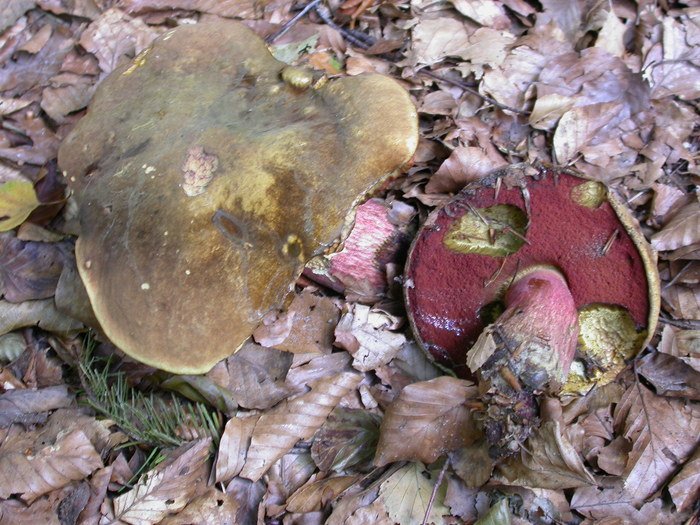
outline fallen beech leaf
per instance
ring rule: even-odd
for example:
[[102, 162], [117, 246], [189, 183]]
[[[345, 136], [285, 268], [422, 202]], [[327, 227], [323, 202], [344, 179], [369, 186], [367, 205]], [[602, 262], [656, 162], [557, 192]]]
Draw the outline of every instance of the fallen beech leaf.
[[158, 36], [158, 32], [148, 26], [140, 19], [130, 17], [121, 10], [116, 8], [110, 8], [105, 11], [85, 29], [80, 38], [79, 43], [85, 50], [94, 54], [97, 58], [103, 74], [111, 72], [118, 64], [120, 60], [128, 56], [132, 57], [140, 53]]
[[354, 410], [338, 407], [333, 411], [320, 429], [316, 432], [311, 450], [312, 458], [321, 471], [342, 471], [363, 462], [368, 462], [373, 457], [379, 435], [380, 418], [374, 414], [364, 410]]
[[63, 487], [76, 480], [81, 480], [98, 468], [102, 468], [102, 460], [85, 433], [80, 430], [73, 431], [59, 435], [54, 442], [47, 442], [40, 437], [31, 446], [28, 454], [26, 442], [19, 450], [12, 441], [5, 440], [0, 447], [0, 478], [3, 482], [0, 486], [0, 498], [8, 498], [13, 494], [19, 495], [22, 500], [29, 502], [46, 493]]
[[62, 0], [37, 0], [37, 4], [43, 9], [59, 15], [63, 14], [67, 14], [72, 16], [92, 19], [98, 17], [101, 11], [97, 6], [95, 0], [72, 0], [68, 1]]
[[362, 372], [370, 371], [392, 360], [406, 341], [406, 335], [389, 330], [393, 322], [389, 316], [381, 312], [371, 310], [368, 306], [356, 304], [349, 307], [350, 311], [342, 315], [335, 331], [336, 345], [347, 350], [353, 357], [353, 367]]
[[694, 453], [685, 464], [681, 470], [673, 479], [669, 484], [668, 489], [675, 504], [679, 512], [683, 511], [693, 504], [700, 500], [700, 448], [697, 448]]
[[678, 399], [665, 398], [656, 395], [637, 381], [626, 392], [615, 411], [615, 425], [618, 433], [633, 443], [624, 475], [625, 487], [636, 503], [640, 503], [652, 495], [667, 482], [669, 478], [685, 461], [697, 446], [700, 433], [700, 406]]
[[454, 18], [443, 17], [441, 18], [420, 20], [412, 30], [412, 42], [411, 61], [415, 64], [433, 65], [449, 56], [457, 56], [469, 46], [469, 37], [464, 23]]
[[72, 249], [72, 243], [67, 242], [51, 243], [22, 241], [9, 235], [0, 235], [0, 278], [1, 288], [5, 299], [10, 302], [17, 303], [29, 300], [44, 299], [53, 296], [65, 261]]
[[120, 2], [120, 6], [128, 12], [139, 12], [155, 10], [164, 10], [179, 9], [197, 11], [218, 15], [222, 17], [249, 19], [254, 19], [261, 18], [264, 12], [264, 4], [260, 4], [252, 0], [125, 0]]
[[9, 115], [26, 107], [32, 103], [32, 100], [26, 100], [19, 98], [14, 98], [4, 97], [0, 96], [0, 115]]
[[284, 402], [261, 416], [254, 429], [252, 440], [241, 476], [256, 481], [280, 458], [290, 450], [297, 441], [310, 439], [343, 397], [357, 387], [363, 376], [353, 372], [343, 372], [334, 376], [320, 380], [312, 385], [309, 392], [293, 399]]
[[442, 516], [449, 515], [449, 510], [444, 503], [446, 492], [446, 484], [442, 484], [438, 489], [428, 516], [424, 521], [438, 473], [427, 471], [422, 463], [409, 463], [400, 469], [385, 481], [381, 485], [378, 499], [383, 502], [390, 518], [402, 525], [418, 525], [422, 523], [431, 523], [438, 524], [443, 523]]
[[4, 334], [22, 327], [31, 326], [38, 326], [47, 331], [59, 334], [74, 335], [84, 327], [81, 323], [57, 310], [52, 299], [28, 301], [20, 303], [12, 303], [0, 299], [0, 334]]
[[495, 478], [507, 484], [529, 487], [554, 489], [573, 488], [591, 485], [595, 485], [595, 480], [590, 472], [586, 469], [580, 456], [563, 433], [559, 421], [545, 421], [527, 441], [519, 456], [511, 457], [496, 467]]
[[205, 493], [189, 501], [183, 510], [179, 512], [174, 516], [166, 518], [158, 523], [161, 525], [206, 524], [232, 525], [243, 522], [239, 520], [240, 505], [235, 495], [228, 493], [223, 493], [212, 485]]
[[0, 33], [4, 32], [4, 30], [14, 24], [25, 12], [34, 7], [35, 3], [35, 0], [14, 0], [3, 4], [5, 5], [0, 7]]
[[499, 2], [492, 0], [449, 0], [460, 13], [484, 26], [496, 29], [505, 29], [510, 27], [511, 23], [509, 18], [504, 11], [503, 5]]
[[479, 147], [471, 147], [461, 146], [454, 149], [450, 155], [430, 179], [425, 189], [427, 193], [449, 193], [458, 191], [468, 183], [477, 180], [493, 170], [506, 165], [505, 161], [496, 152], [488, 152]]
[[639, 362], [636, 368], [637, 372], [653, 385], [657, 394], [666, 397], [679, 397], [691, 400], [700, 400], [700, 372], [694, 369], [679, 358], [667, 354], [654, 352], [646, 355]]
[[296, 513], [307, 513], [320, 511], [328, 502], [333, 500], [345, 490], [356, 482], [361, 477], [358, 475], [348, 475], [325, 478], [308, 483], [295, 492], [286, 502], [286, 511]]
[[571, 502], [572, 509], [593, 520], [626, 520], [622, 523], [638, 524], [647, 523], [652, 524], [673, 523], [675, 522], [667, 512], [665, 516], [666, 520], [662, 519], [662, 513], [663, 501], [658, 498], [644, 505], [640, 509], [636, 508], [635, 499], [625, 491], [621, 480], [614, 478], [608, 478], [603, 480], [607, 488], [591, 487], [580, 487], [574, 492]]
[[293, 354], [272, 348], [263, 347], [254, 343], [245, 343], [242, 348], [225, 360], [225, 367], [228, 375], [227, 382], [223, 386], [229, 390], [236, 401], [241, 407], [252, 409], [265, 409], [270, 408], [289, 395], [291, 390], [285, 383], [288, 371], [292, 363]]
[[0, 395], [0, 428], [5, 428], [14, 423], [21, 423], [25, 424], [45, 422], [49, 410], [71, 406], [74, 398], [69, 394], [66, 385], [61, 385], [38, 389], [17, 389], [9, 390]]
[[696, 200], [684, 206], [662, 230], [652, 236], [651, 241], [652, 246], [660, 251], [673, 250], [696, 243], [700, 241], [700, 202]]
[[402, 460], [419, 461], [430, 464], [447, 452], [473, 442], [478, 436], [472, 422], [470, 410], [463, 404], [469, 399], [477, 397], [477, 388], [470, 382], [446, 376], [442, 376], [429, 381], [408, 385], [402, 391], [399, 397], [388, 407], [380, 429], [380, 438], [374, 462], [379, 467], [394, 461]]
[[115, 518], [133, 525], [144, 525], [158, 523], [171, 512], [176, 512], [185, 507], [195, 494], [199, 484], [206, 482], [207, 464], [211, 442], [211, 438], [190, 442], [174, 450], [165, 461], [141, 478], [133, 489], [113, 500]]
[[232, 417], [226, 424], [220, 440], [215, 467], [215, 481], [218, 483], [228, 481], [240, 473], [243, 467], [253, 431], [255, 425], [259, 418], [258, 416], [253, 416], [249, 417]]
[[31, 182], [17, 181], [10, 181], [0, 185], [0, 232], [12, 230], [23, 222], [29, 216], [32, 211], [40, 205]]
[[35, 525], [39, 523], [50, 525], [60, 525], [55, 510], [55, 503], [45, 497], [37, 500], [28, 506], [19, 500], [13, 499], [0, 501], [0, 523], [15, 525]]

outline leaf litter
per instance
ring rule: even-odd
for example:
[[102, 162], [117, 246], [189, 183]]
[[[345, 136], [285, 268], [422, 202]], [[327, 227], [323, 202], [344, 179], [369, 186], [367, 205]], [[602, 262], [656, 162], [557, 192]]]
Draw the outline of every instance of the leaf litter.
[[[498, 464], [482, 454], [469, 430], [476, 387], [435, 367], [411, 339], [394, 278], [401, 276], [400, 264], [386, 265], [387, 287], [379, 295], [360, 286], [341, 295], [302, 277], [290, 307], [269, 317], [246, 347], [201, 378], [171, 378], [122, 357], [111, 361], [122, 378], [128, 418], [132, 391], [179, 403], [213, 407], [220, 417], [207, 426], [212, 437], [202, 439], [194, 411], [171, 428], [181, 446], [130, 443], [115, 421], [85, 405], [76, 365], [84, 352], [82, 324], [56, 307], [57, 277], [71, 248], [72, 203], [63, 201], [63, 187], [45, 174], [63, 138], [84, 112], [100, 80], [120, 63], [131, 60], [170, 27], [213, 17], [241, 18], [263, 36], [271, 37], [297, 14], [305, 3], [187, 0], [74, 1], [20, 0], [0, 8], [0, 224], [2, 228], [0, 323], [1, 386], [0, 467], [5, 474], [0, 503], [0, 523], [307, 523], [691, 523], [698, 520], [700, 492], [698, 376], [700, 372], [700, 295], [698, 291], [698, 96], [700, 92], [700, 25], [697, 8], [681, 4], [553, 2], [529, 3], [521, 0], [441, 1], [319, 3], [273, 43], [287, 51], [286, 59], [332, 74], [378, 71], [398, 78], [411, 93], [421, 116], [421, 144], [411, 169], [382, 192], [387, 206], [411, 205], [420, 217], [468, 182], [503, 165], [522, 161], [560, 163], [607, 183], [622, 197], [659, 253], [663, 300], [661, 328], [650, 346], [609, 386], [591, 391], [583, 398], [548, 399], [542, 425], [516, 456]], [[60, 304], [80, 302], [79, 292], [68, 287]], [[115, 354], [111, 346], [98, 342], [98, 355]]]

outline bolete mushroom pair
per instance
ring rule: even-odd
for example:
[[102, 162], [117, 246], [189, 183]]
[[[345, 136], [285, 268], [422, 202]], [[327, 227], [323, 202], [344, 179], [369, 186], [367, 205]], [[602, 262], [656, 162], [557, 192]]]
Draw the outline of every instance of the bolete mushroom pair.
[[612, 380], [653, 335], [659, 312], [659, 285], [655, 256], [631, 216], [603, 184], [563, 172], [520, 165], [502, 170], [464, 188], [456, 197], [430, 215], [413, 245], [406, 268], [405, 294], [410, 323], [419, 342], [440, 362], [478, 380], [484, 410], [480, 418], [493, 458], [513, 453], [530, 433], [537, 420], [537, 395], [567, 392], [583, 393], [595, 385]]
[[218, 361], [237, 350], [268, 311], [281, 306], [307, 261], [341, 241], [351, 227], [354, 208], [410, 161], [418, 142], [417, 113], [406, 91], [392, 79], [376, 74], [322, 81], [305, 69], [289, 66], [273, 58], [263, 41], [241, 23], [223, 21], [175, 28], [159, 38], [132, 63], [116, 69], [100, 85], [88, 112], [64, 142], [59, 152], [59, 163], [79, 201], [80, 233], [76, 247], [77, 264], [99, 324], [115, 345], [137, 360], [174, 373], [191, 374], [206, 372]]

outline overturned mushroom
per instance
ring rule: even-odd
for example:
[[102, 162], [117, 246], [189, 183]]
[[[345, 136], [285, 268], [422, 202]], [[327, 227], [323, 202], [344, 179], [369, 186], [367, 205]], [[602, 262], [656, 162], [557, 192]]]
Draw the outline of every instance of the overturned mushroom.
[[139, 361], [176, 373], [202, 373], [238, 348], [268, 311], [281, 305], [307, 260], [337, 243], [350, 229], [354, 207], [409, 161], [417, 144], [417, 117], [407, 93], [394, 81], [379, 74], [317, 82], [311, 72], [285, 65], [272, 57], [262, 40], [246, 27], [233, 21], [179, 27], [166, 33], [132, 63], [119, 68], [102, 83], [88, 112], [61, 147], [58, 160], [80, 202], [81, 231], [76, 248], [78, 267], [101, 327], [117, 346]]
[[634, 221], [603, 185], [568, 173], [519, 167], [503, 170], [469, 186], [429, 217], [415, 241], [407, 264], [405, 293], [410, 322], [420, 343], [441, 363], [453, 367], [464, 376], [477, 375], [485, 404], [484, 431], [495, 457], [507, 454], [528, 436], [537, 416], [536, 395], [542, 393], [559, 394], [566, 380], [565, 392], [582, 392], [614, 378], [628, 360], [646, 344], [653, 333], [659, 310], [659, 293], [655, 257]]

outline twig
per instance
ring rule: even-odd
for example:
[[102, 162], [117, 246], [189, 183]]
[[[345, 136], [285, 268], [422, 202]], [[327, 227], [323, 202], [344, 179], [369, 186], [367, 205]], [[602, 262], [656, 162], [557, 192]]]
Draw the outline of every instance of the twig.
[[370, 48], [374, 42], [372, 38], [362, 33], [346, 29], [339, 26], [332, 20], [330, 11], [325, 5], [317, 5], [315, 9], [316, 12], [323, 22], [330, 27], [340, 32], [346, 40], [355, 46], [365, 50]]
[[436, 74], [428, 70], [420, 70], [419, 72], [440, 81], [453, 85], [462, 89], [481, 98], [485, 101], [501, 109], [524, 115], [530, 115], [531, 111], [522, 110], [505, 105], [487, 96], [480, 93], [476, 90], [463, 82], [446, 78]]
[[446, 458], [445, 462], [439, 474], [432, 491], [431, 496], [426, 509], [422, 525], [427, 525], [434, 501], [440, 486], [441, 486], [443, 479], [450, 462], [449, 458]]
[[319, 4], [322, 0], [313, 0], [305, 6], [296, 16], [282, 26], [279, 30], [265, 38], [265, 43], [270, 44], [288, 32], [298, 20], [305, 16], [308, 12]]
[[691, 319], [682, 319], [678, 320], [661, 317], [660, 316], [659, 321], [682, 329], [689, 330], [700, 330], [700, 321]]

